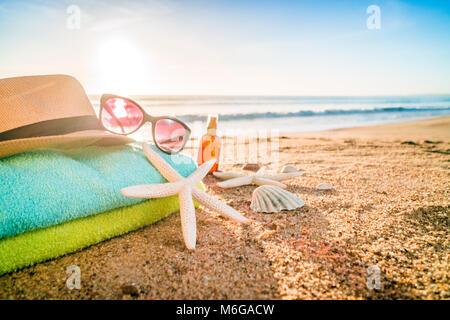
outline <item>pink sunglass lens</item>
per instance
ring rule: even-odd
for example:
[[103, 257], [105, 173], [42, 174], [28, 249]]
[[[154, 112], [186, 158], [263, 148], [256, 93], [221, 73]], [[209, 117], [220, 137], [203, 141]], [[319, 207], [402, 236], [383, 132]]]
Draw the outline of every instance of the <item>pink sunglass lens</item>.
[[119, 98], [109, 98], [105, 103], [102, 111], [101, 118], [102, 124], [109, 130], [115, 133], [120, 134], [128, 134], [136, 130], [141, 124], [143, 120], [144, 115], [140, 108], [133, 103], [125, 99]]
[[155, 141], [160, 148], [165, 151], [174, 153], [180, 151], [183, 147], [186, 141], [188, 134], [188, 132], [184, 126], [178, 122], [170, 119], [161, 119], [156, 122], [155, 127]]

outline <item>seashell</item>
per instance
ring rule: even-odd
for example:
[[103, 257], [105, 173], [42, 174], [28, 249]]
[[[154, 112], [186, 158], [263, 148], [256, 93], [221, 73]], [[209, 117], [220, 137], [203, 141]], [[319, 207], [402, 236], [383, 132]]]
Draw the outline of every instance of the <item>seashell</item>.
[[331, 186], [325, 183], [321, 183], [317, 185], [316, 189], [319, 190], [331, 190], [332, 188]]
[[253, 211], [269, 213], [278, 212], [282, 210], [293, 210], [301, 207], [305, 205], [304, 201], [292, 193], [282, 189], [276, 186], [270, 185], [264, 185], [255, 189], [253, 193], [250, 207]]
[[255, 163], [249, 163], [245, 164], [242, 168], [244, 170], [253, 171], [255, 172], [259, 170], [260, 168], [259, 164]]
[[286, 173], [297, 172], [300, 170], [297, 170], [294, 166], [288, 165], [287, 165], [282, 168], [281, 173]]
[[232, 172], [221, 172], [217, 171], [212, 173], [214, 176], [220, 179], [227, 180], [225, 179], [230, 179], [244, 176], [243, 174]]

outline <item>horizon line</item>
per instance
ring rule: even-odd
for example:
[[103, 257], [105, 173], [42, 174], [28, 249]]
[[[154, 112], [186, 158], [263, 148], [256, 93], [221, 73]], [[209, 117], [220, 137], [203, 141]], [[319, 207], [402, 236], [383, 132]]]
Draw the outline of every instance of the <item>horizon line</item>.
[[[450, 92], [448, 93], [429, 93], [407, 94], [382, 94], [360, 95], [312, 95], [290, 94], [195, 94], [191, 93], [187, 94], [180, 93], [162, 94], [153, 93], [151, 94], [137, 93], [133, 93], [126, 96], [137, 96], [160, 97], [166, 96], [183, 97], [290, 97], [294, 98], [309, 97], [350, 97], [354, 98], [367, 97], [408, 97], [431, 96], [450, 96]], [[103, 93], [87, 93], [88, 96], [100, 96], [104, 94], [112, 94], [109, 92], [105, 92]]]

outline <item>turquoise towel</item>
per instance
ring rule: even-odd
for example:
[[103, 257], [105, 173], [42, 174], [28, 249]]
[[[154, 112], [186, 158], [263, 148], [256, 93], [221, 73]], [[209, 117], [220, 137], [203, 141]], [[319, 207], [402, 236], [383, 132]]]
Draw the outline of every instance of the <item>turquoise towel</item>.
[[[123, 197], [119, 191], [124, 187], [138, 184], [161, 183], [166, 181], [160, 174], [149, 162], [141, 149], [129, 146], [103, 147], [93, 146], [69, 151], [55, 150], [36, 150], [0, 159], [0, 239], [35, 229], [46, 227], [83, 217], [139, 203], [145, 200]], [[154, 147], [181, 175], [186, 176], [196, 169], [196, 165], [191, 158], [180, 154], [171, 156], [163, 153]]]

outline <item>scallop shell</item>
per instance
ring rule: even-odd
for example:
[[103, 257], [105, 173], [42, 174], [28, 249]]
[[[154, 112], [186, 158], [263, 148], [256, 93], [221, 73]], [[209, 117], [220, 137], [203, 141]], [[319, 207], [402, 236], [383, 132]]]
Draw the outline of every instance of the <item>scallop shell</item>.
[[264, 185], [255, 189], [253, 193], [250, 207], [253, 211], [269, 213], [278, 212], [282, 210], [293, 210], [301, 207], [305, 205], [304, 201], [295, 195], [287, 191], [275, 186], [269, 185]]
[[289, 165], [287, 165], [283, 167], [281, 171], [283, 173], [285, 173], [298, 172], [299, 170], [293, 166]]
[[315, 188], [318, 190], [331, 190], [332, 188], [331, 186], [325, 183], [321, 183]]

